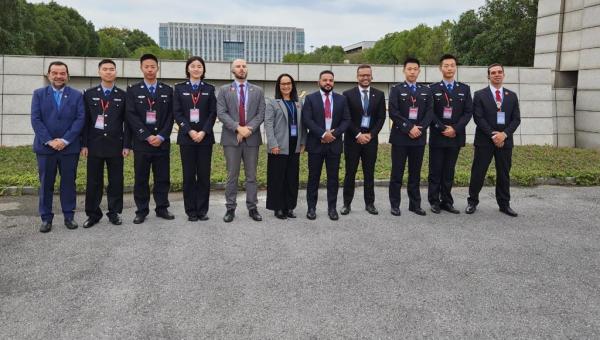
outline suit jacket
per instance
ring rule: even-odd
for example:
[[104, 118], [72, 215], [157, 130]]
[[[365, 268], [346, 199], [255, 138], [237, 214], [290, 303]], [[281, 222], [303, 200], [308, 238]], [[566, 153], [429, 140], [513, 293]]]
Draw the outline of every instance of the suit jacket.
[[[84, 91], [84, 99], [86, 115], [86, 120], [82, 135], [82, 147], [87, 147], [89, 156], [102, 157], [121, 157], [123, 148], [131, 149], [131, 132], [125, 121], [126, 92], [115, 86], [109, 96], [105, 97], [101, 86], [96, 86]], [[108, 107], [104, 113], [104, 129], [97, 129], [95, 126], [98, 116], [103, 116], [102, 101], [109, 102]]]
[[[427, 129], [433, 118], [433, 109], [431, 89], [428, 86], [417, 84], [416, 95], [412, 94], [410, 89], [406, 82], [392, 86], [389, 99], [389, 116], [393, 124], [390, 134], [389, 142], [394, 145], [407, 146], [425, 146], [427, 138]], [[422, 133], [420, 137], [415, 139], [410, 138], [408, 132], [416, 125], [422, 126]], [[418, 108], [417, 120], [409, 120], [409, 109], [413, 106], [412, 99], [415, 99], [415, 104]]]
[[[443, 81], [429, 85], [433, 95], [433, 100], [434, 106], [433, 110], [434, 114], [434, 122], [430, 131], [429, 145], [433, 147], [460, 147], [465, 146], [466, 138], [466, 126], [469, 122], [473, 113], [473, 103], [469, 85], [455, 81], [452, 92], [449, 92]], [[456, 136], [453, 138], [445, 137], [442, 133], [445, 129], [447, 125], [452, 126], [456, 132]], [[443, 113], [444, 109], [449, 103], [452, 108], [452, 114], [451, 119], [443, 119]]]
[[[32, 99], [31, 112], [31, 123], [35, 134], [33, 146], [33, 151], [38, 154], [42, 154], [49, 155], [57, 153], [70, 154], [79, 153], [81, 148], [80, 135], [84, 125], [85, 119], [85, 111], [82, 94], [78, 91], [68, 86], [64, 86], [60, 107], [57, 107], [55, 100], [52, 86], [48, 86], [34, 91]], [[64, 139], [70, 144], [59, 152], [45, 144], [56, 138], [60, 138]]]
[[[186, 81], [175, 85], [173, 99], [173, 113], [176, 121], [179, 127], [177, 143], [181, 145], [211, 145], [215, 143], [213, 128], [216, 118], [216, 104], [215, 87], [202, 81], [195, 93], [193, 90], [190, 81]], [[200, 95], [196, 107], [200, 111], [199, 121], [192, 123], [190, 120], [190, 109], [194, 108], [192, 96], [196, 94]], [[202, 142], [198, 143], [194, 142], [189, 135], [190, 130], [200, 131], [204, 131], [206, 134]]]
[[[265, 131], [267, 142], [268, 152], [271, 153], [271, 148], [280, 147], [280, 153], [286, 155], [290, 155], [289, 144], [290, 135], [288, 110], [285, 103], [282, 99], [271, 99], [267, 101], [265, 115]], [[296, 149], [290, 151], [293, 153], [299, 153], [302, 145], [306, 144], [306, 132], [302, 122], [302, 111], [300, 103], [296, 102], [295, 104], [296, 108], [297, 141]]]
[[485, 146], [494, 146], [492, 139], [492, 131], [497, 131], [504, 132], [508, 135], [503, 148], [511, 148], [514, 146], [513, 139], [513, 135], [520, 124], [520, 112], [518, 98], [515, 92], [503, 88], [504, 96], [501, 109], [505, 114], [505, 125], [497, 125], [497, 105], [489, 86], [475, 92], [473, 101], [474, 103], [474, 120], [477, 126], [474, 145]]
[[[221, 144], [224, 146], [238, 146], [236, 131], [239, 124], [239, 101], [236, 88], [233, 83], [220, 86], [217, 96], [217, 116], [224, 126], [221, 133]], [[262, 88], [251, 83], [247, 82], [247, 89], [246, 120], [246, 126], [252, 128], [252, 134], [246, 140], [247, 146], [258, 146], [262, 144], [262, 140], [260, 126], [263, 123], [265, 114], [265, 102], [263, 90]]]
[[382, 128], [386, 117], [385, 96], [383, 92], [372, 87], [370, 87], [369, 105], [366, 113], [371, 117], [369, 128], [361, 128], [361, 122], [363, 114], [362, 95], [360, 88], [358, 86], [344, 92], [343, 93], [347, 100], [351, 117], [351, 123], [346, 131], [344, 138], [346, 144], [355, 143], [356, 141], [356, 136], [360, 133], [371, 133], [371, 139], [370, 143], [378, 144], [378, 135]]
[[333, 103], [332, 121], [331, 128], [336, 130], [333, 133], [337, 140], [327, 144], [321, 143], [321, 137], [326, 131], [326, 126], [324, 114], [324, 106], [320, 90], [307, 96], [302, 109], [303, 113], [303, 122], [308, 131], [306, 142], [306, 150], [310, 153], [321, 153], [327, 146], [334, 154], [341, 154], [343, 150], [342, 136], [349, 126], [351, 122], [350, 114], [346, 99], [344, 96], [332, 91], [331, 96]]
[[[172, 99], [173, 91], [171, 87], [161, 82], [157, 82], [157, 86], [154, 97], [150, 94], [143, 81], [135, 84], [129, 85], [127, 92], [126, 109], [126, 119], [132, 131], [133, 137], [133, 150], [139, 152], [147, 152], [151, 153], [160, 152], [170, 152], [170, 136], [173, 126]], [[146, 124], [146, 113], [150, 107], [149, 101], [155, 100], [152, 108], [156, 111], [156, 124]], [[165, 139], [158, 148], [149, 144], [146, 140], [150, 135], [158, 135]]]

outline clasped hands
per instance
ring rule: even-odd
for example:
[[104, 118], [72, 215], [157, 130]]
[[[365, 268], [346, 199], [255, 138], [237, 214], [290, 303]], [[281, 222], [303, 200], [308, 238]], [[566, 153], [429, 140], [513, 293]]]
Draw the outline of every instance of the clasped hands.
[[507, 137], [507, 134], [503, 132], [496, 131], [492, 131], [492, 136], [491, 138], [493, 142], [496, 147], [501, 148], [504, 146], [505, 141]]
[[155, 147], [159, 147], [162, 143], [162, 142], [161, 138], [156, 135], [151, 135], [146, 139], [150, 145], [154, 146]]
[[356, 139], [357, 143], [360, 144], [367, 144], [371, 141], [371, 137], [372, 138], [370, 133], [361, 133]]
[[235, 131], [236, 131], [236, 136], [237, 138], [238, 144], [242, 142], [244, 138], [248, 138], [252, 133], [252, 128], [247, 126], [238, 126]]
[[202, 141], [206, 134], [204, 131], [200, 131], [190, 130], [188, 134], [189, 134], [190, 137], [194, 142], [198, 143], [202, 142]]
[[323, 136], [321, 138], [321, 143], [326, 144], [331, 143], [336, 140], [336, 138], [333, 134], [335, 130], [336, 129], [330, 129], [332, 130], [327, 130]]
[[65, 144], [63, 140], [59, 138], [55, 138], [46, 144], [55, 150], [60, 151], [64, 149], [67, 145], [68, 144]]

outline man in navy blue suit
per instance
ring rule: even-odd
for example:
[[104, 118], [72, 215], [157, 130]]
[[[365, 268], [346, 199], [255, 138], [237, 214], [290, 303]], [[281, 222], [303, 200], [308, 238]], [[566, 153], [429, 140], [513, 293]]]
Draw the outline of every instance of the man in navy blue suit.
[[54, 186], [57, 170], [61, 174], [60, 185], [60, 199], [65, 225], [68, 229], [75, 229], [79, 226], [74, 220], [74, 212], [76, 205], [76, 196], [75, 181], [80, 149], [80, 134], [84, 125], [85, 117], [85, 111], [82, 94], [78, 91], [66, 85], [69, 78], [68, 67], [64, 62], [56, 61], [49, 64], [47, 77], [50, 82], [49, 86], [35, 90], [33, 94], [31, 113], [31, 122], [35, 135], [33, 146], [33, 150], [36, 154], [38, 164], [40, 184], [39, 199], [39, 211], [42, 221], [39, 231], [44, 233], [51, 231], [53, 218], [52, 207]]
[[318, 84], [321, 90], [307, 96], [303, 105], [302, 114], [303, 123], [308, 130], [306, 149], [308, 153], [308, 165], [309, 171], [307, 187], [307, 201], [308, 205], [307, 218], [312, 220], [316, 219], [316, 208], [320, 178], [323, 162], [326, 164], [328, 213], [330, 219], [335, 221], [339, 218], [336, 207], [339, 184], [339, 171], [340, 159], [343, 148], [342, 136], [351, 123], [351, 118], [346, 99], [343, 95], [333, 92], [334, 80], [334, 73], [328, 70], [320, 72]]

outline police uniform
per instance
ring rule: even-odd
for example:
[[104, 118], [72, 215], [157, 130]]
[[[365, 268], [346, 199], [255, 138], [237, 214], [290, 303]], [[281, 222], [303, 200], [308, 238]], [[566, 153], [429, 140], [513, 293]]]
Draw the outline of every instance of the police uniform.
[[[214, 86], [200, 81], [195, 91], [192, 84], [189, 80], [175, 85], [173, 99], [173, 113], [179, 128], [177, 139], [180, 148], [183, 176], [183, 191], [185, 212], [191, 218], [196, 217], [201, 218], [205, 217], [209, 207], [210, 181], [212, 150], [215, 141], [213, 130], [216, 118], [216, 99]], [[190, 130], [206, 132], [203, 140], [199, 143], [193, 141], [189, 134]]]
[[96, 86], [84, 91], [84, 100], [86, 115], [86, 122], [82, 134], [82, 147], [88, 147], [87, 168], [87, 176], [85, 206], [86, 214], [90, 220], [97, 221], [101, 219], [102, 215], [100, 204], [102, 200], [104, 184], [104, 164], [106, 164], [108, 179], [107, 194], [108, 216], [112, 221], [122, 212], [123, 204], [123, 162], [122, 149], [131, 149], [131, 133], [125, 121], [126, 92], [115, 86], [106, 94], [101, 86]]
[[[417, 84], [414, 94], [406, 82], [394, 85], [390, 90], [389, 103], [389, 116], [393, 124], [390, 134], [389, 142], [392, 146], [392, 169], [389, 187], [389, 198], [392, 209], [399, 209], [401, 198], [400, 194], [406, 161], [408, 158], [408, 180], [407, 189], [409, 200], [409, 210], [413, 211], [420, 208], [421, 199], [420, 194], [420, 175], [427, 135], [426, 129], [432, 121], [433, 111], [431, 89], [425, 85]], [[409, 132], [415, 125], [422, 126], [421, 136], [414, 139], [410, 138]]]
[[[172, 98], [173, 91], [171, 87], [159, 81], [155, 85], [155, 91], [152, 95], [143, 81], [129, 86], [127, 92], [127, 109], [126, 118], [132, 132], [133, 140], [135, 181], [134, 188], [134, 199], [137, 207], [136, 216], [146, 216], [149, 212], [149, 201], [150, 197], [149, 184], [149, 175], [152, 168], [154, 182], [153, 195], [156, 205], [155, 210], [157, 214], [166, 212], [169, 206], [168, 195], [170, 187], [170, 135], [173, 127]], [[152, 146], [146, 139], [152, 135], [160, 136], [164, 141], [157, 147]]]
[[[450, 90], [443, 80], [430, 85], [433, 96], [433, 102], [434, 122], [430, 130], [429, 147], [429, 174], [428, 199], [430, 204], [447, 208], [452, 207], [454, 203], [451, 191], [453, 184], [456, 163], [461, 147], [465, 147], [466, 135], [465, 129], [473, 114], [473, 103], [469, 86], [454, 80]], [[455, 138], [446, 137], [442, 133], [449, 125], [455, 130], [456, 134]]]

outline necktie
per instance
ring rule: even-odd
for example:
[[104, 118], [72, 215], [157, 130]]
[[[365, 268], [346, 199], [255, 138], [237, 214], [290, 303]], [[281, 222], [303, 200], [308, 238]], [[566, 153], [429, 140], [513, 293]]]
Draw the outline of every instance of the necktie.
[[240, 84], [239, 86], [240, 90], [239, 101], [239, 125], [241, 126], [245, 126], [245, 97], [244, 84]]
[[150, 86], [148, 89], [151, 95], [154, 96], [155, 92], [155, 88], [154, 86]]
[[411, 85], [410, 88], [412, 93], [414, 94], [416, 91], [416, 86], [415, 85]]
[[104, 93], [105, 97], [108, 97], [110, 95], [111, 91], [109, 90], [105, 90]]
[[325, 119], [330, 119], [332, 118], [331, 107], [331, 103], [329, 97], [329, 93], [325, 93], [325, 106], [324, 111], [325, 115]]
[[497, 89], [495, 92], [496, 97], [496, 101], [497, 103], [501, 103], [502, 101], [501, 94], [500, 96], [500, 91]]
[[368, 111], [369, 103], [368, 91], [367, 90], [363, 90], [363, 113], [366, 115]]
[[58, 108], [60, 105], [62, 97], [62, 91], [55, 91], [54, 94], [54, 98]]
[[453, 87], [452, 83], [448, 83], [447, 86], [447, 88], [449, 92], [452, 92], [453, 88]]
[[198, 85], [197, 84], [193, 84], [192, 87], [193, 91], [197, 91], [198, 89]]

